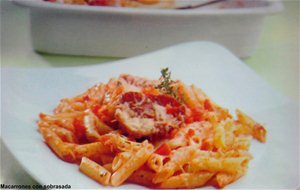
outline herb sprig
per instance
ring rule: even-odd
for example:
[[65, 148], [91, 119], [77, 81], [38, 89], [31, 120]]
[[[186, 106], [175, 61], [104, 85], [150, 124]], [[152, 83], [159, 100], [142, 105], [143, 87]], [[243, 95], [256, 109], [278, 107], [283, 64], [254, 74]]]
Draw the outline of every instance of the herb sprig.
[[158, 89], [163, 93], [168, 94], [172, 96], [177, 99], [177, 94], [172, 85], [174, 82], [175, 81], [171, 80], [171, 72], [170, 72], [168, 67], [161, 69], [161, 77], [159, 78], [160, 82], [160, 84], [155, 87]]

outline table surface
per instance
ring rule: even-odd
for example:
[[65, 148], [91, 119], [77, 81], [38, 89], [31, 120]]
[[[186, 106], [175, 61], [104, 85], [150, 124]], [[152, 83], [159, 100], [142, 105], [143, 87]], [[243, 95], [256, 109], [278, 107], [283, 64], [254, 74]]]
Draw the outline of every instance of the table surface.
[[[263, 31], [256, 51], [251, 57], [244, 59], [244, 62], [258, 74], [268, 82], [276, 89], [296, 102], [299, 103], [299, 36], [300, 4], [298, 0], [286, 0], [284, 3], [285, 8], [283, 12], [266, 17]], [[1, 4], [1, 68], [6, 67], [28, 68], [53, 67], [69, 67], [84, 65], [88, 65], [117, 60], [117, 58], [66, 56], [45, 54], [38, 54], [32, 50], [30, 38], [28, 10], [14, 5], [6, 0], [0, 0]], [[1, 142], [1, 175], [0, 182], [6, 184], [36, 184], [35, 180], [30, 177], [21, 167], [6, 148]]]

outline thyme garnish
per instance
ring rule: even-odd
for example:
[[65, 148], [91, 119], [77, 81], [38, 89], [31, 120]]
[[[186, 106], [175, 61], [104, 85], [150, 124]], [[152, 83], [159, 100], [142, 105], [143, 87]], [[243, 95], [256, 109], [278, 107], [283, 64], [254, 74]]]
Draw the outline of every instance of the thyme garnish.
[[161, 91], [161, 92], [172, 96], [177, 99], [177, 94], [172, 85], [174, 82], [175, 81], [171, 80], [171, 71], [170, 73], [168, 66], [167, 68], [163, 68], [161, 71], [161, 77], [159, 78], [160, 84], [155, 87]]

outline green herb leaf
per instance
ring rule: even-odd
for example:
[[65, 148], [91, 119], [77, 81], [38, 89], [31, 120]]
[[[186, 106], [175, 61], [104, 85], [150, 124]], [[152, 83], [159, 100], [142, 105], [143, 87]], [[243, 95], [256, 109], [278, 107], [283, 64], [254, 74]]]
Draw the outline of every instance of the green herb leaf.
[[172, 82], [173, 84], [174, 82], [175, 81], [171, 80], [171, 71], [170, 73], [168, 66], [167, 68], [163, 68], [161, 71], [161, 76], [159, 80], [160, 80], [160, 84], [157, 86], [155, 87], [158, 89], [162, 92], [166, 94], [168, 94], [176, 98], [177, 98], [177, 94], [172, 86]]

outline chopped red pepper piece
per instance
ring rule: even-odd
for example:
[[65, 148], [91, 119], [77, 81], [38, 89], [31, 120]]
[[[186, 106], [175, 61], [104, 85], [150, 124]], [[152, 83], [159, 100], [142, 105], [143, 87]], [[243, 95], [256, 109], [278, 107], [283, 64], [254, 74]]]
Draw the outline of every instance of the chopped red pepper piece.
[[97, 115], [98, 115], [98, 112], [100, 108], [100, 105], [96, 104], [92, 105], [91, 109], [94, 114]]
[[189, 129], [187, 134], [190, 138], [191, 137], [195, 135], [195, 131], [193, 129]]
[[90, 99], [88, 95], [86, 95], [83, 97], [83, 101], [89, 101]]
[[175, 136], [179, 130], [180, 129], [172, 129], [170, 132], [169, 138], [171, 138], [175, 137]]
[[204, 108], [209, 111], [213, 111], [213, 107], [211, 103], [207, 98], [204, 102]]
[[166, 156], [169, 155], [170, 155], [171, 151], [171, 149], [169, 145], [165, 143], [161, 145], [160, 145], [155, 152], [155, 153]]
[[200, 121], [204, 120], [203, 119], [203, 111], [202, 109], [198, 107], [193, 107], [195, 108], [191, 108], [191, 113], [189, 113], [186, 115], [186, 119], [185, 121], [186, 123], [190, 123]]

